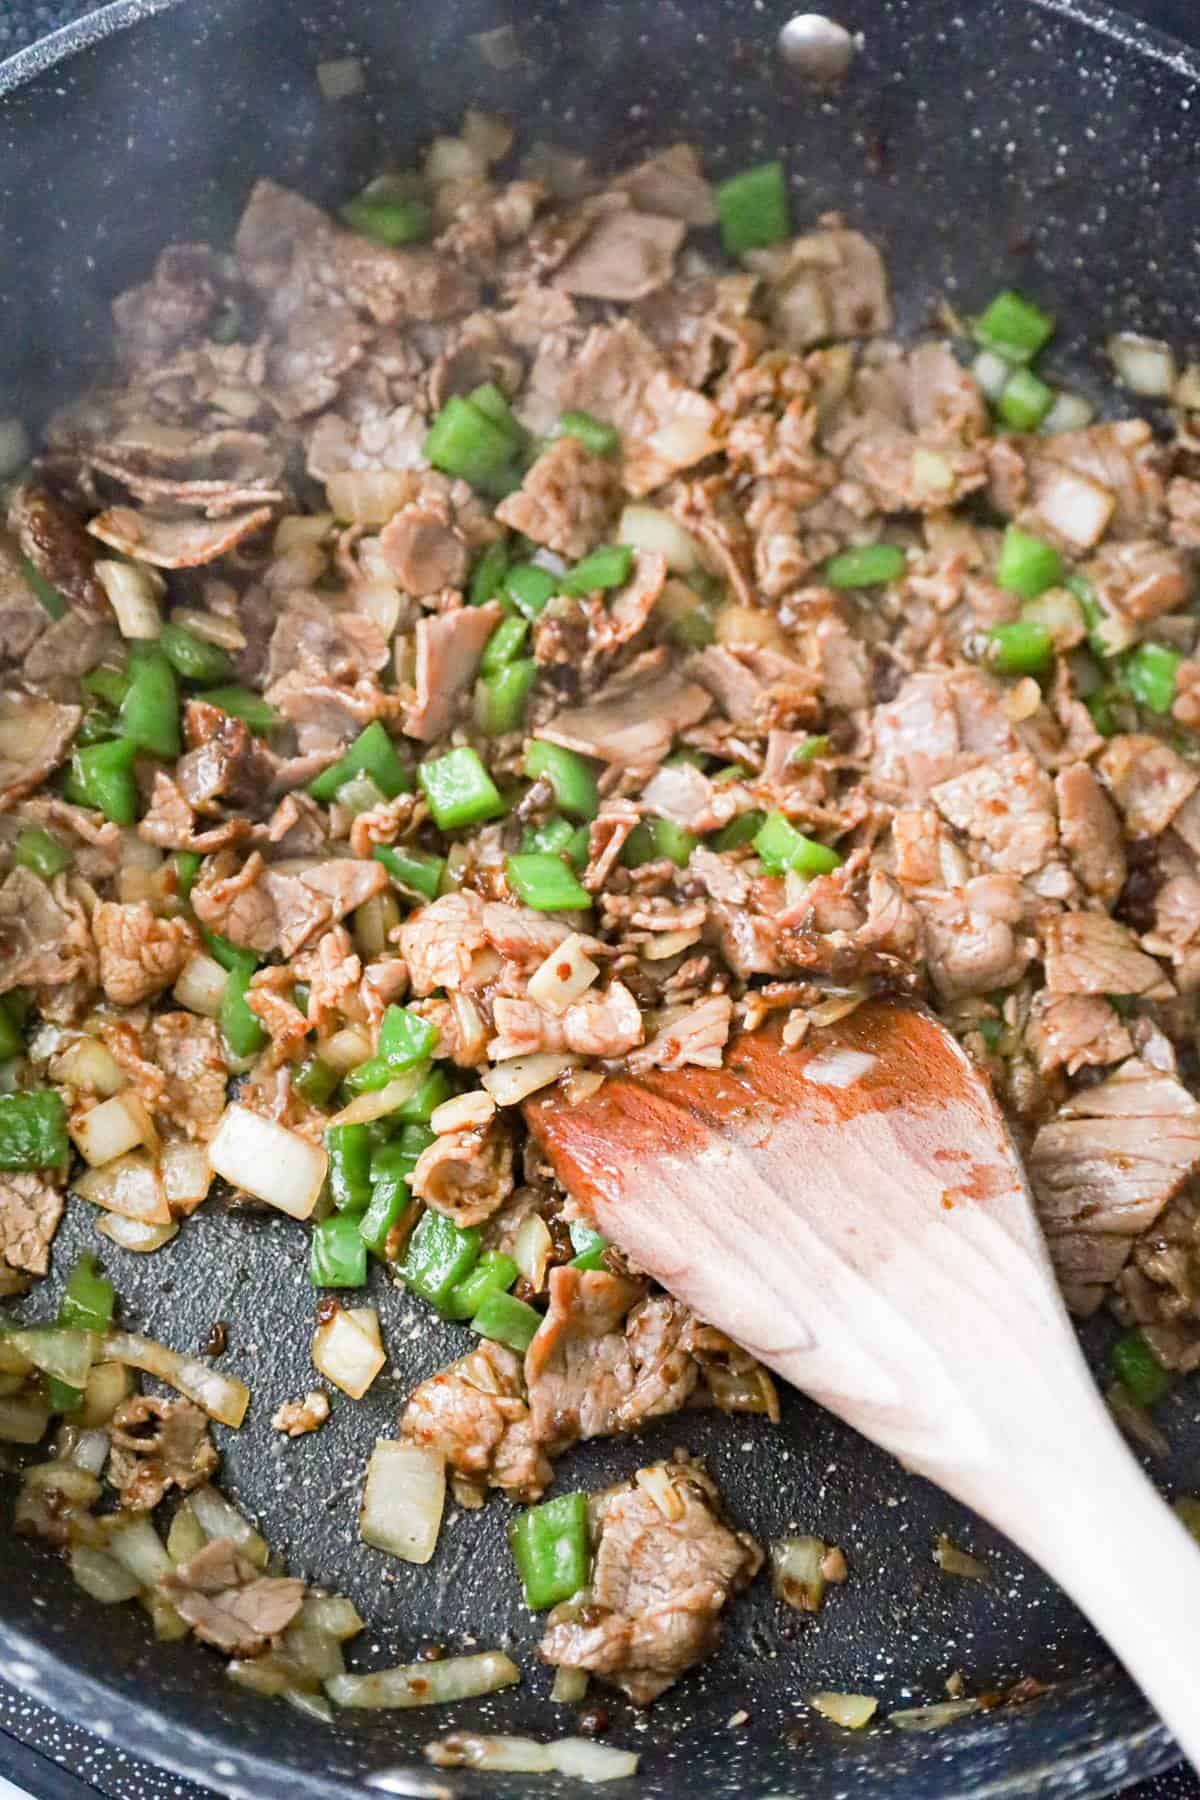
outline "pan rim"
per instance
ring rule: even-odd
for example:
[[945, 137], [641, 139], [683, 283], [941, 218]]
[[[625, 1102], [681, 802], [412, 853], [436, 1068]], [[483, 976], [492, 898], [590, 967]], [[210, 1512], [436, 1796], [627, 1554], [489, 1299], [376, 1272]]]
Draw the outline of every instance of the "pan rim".
[[[131, 1698], [127, 1690], [80, 1672], [50, 1645], [0, 1618], [0, 1674], [14, 1688], [86, 1731], [104, 1721], [105, 1736], [156, 1767], [237, 1800], [274, 1794], [284, 1776], [288, 1794], [309, 1800], [361, 1800], [361, 1781], [311, 1774], [301, 1767], [226, 1745], [223, 1737], [190, 1727], [152, 1703]], [[1059, 1796], [1099, 1797], [1177, 1766], [1182, 1759], [1170, 1735], [1145, 1702], [1146, 1722], [1084, 1751], [1034, 1763], [985, 1784], [946, 1795], [945, 1800], [1052, 1800]], [[180, 9], [196, 0], [114, 0], [0, 61], [0, 101], [78, 54], [161, 14]], [[1200, 51], [1100, 0], [1022, 0], [1033, 12], [1077, 23], [1120, 48], [1200, 86]], [[766, 1800], [766, 1796], [747, 1792], [745, 1800]]]

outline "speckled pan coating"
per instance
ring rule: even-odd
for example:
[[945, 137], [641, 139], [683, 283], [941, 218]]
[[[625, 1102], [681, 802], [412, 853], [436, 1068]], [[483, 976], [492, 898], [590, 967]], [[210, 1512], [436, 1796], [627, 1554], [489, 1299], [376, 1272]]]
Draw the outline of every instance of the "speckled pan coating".
[[[502, 77], [479, 61], [470, 36], [505, 20], [503, 1], [239, 0], [128, 0], [0, 68], [0, 409], [35, 417], [73, 384], [103, 339], [110, 294], [143, 273], [163, 240], [226, 232], [253, 174], [264, 171], [331, 199], [476, 101], [518, 114], [528, 131], [625, 159], [642, 146], [686, 136], [703, 143], [717, 171], [786, 149], [799, 221], [837, 205], [889, 247], [904, 328], [916, 331], [942, 294], [968, 309], [1009, 281], [1056, 305], [1070, 325], [1051, 363], [1097, 391], [1104, 374], [1090, 347], [1117, 323], [1164, 333], [1194, 352], [1200, 71], [1185, 52], [1141, 38], [1104, 9], [1055, 0], [852, 0], [837, 15], [866, 37], [846, 92], [834, 100], [799, 89], [773, 57], [774, 36], [791, 11], [774, 0], [589, 0], [520, 11], [521, 67]], [[844, 1544], [854, 1575], [814, 1625], [778, 1613], [762, 1583], [737, 1609], [720, 1654], [642, 1719], [614, 1705], [612, 1739], [643, 1750], [642, 1796], [854, 1800], [881, 1790], [905, 1800], [1106, 1794], [1171, 1761], [1167, 1738], [1068, 1603], [992, 1534], [794, 1395], [782, 1432], [690, 1417], [663, 1422], [637, 1443], [591, 1447], [562, 1466], [562, 1484], [599, 1485], [682, 1443], [706, 1455], [737, 1517], [766, 1539], [793, 1525]], [[510, 1645], [529, 1669], [523, 1687], [486, 1705], [320, 1727], [229, 1686], [216, 1659], [187, 1646], [153, 1647], [134, 1608], [97, 1609], [74, 1592], [63, 1568], [25, 1544], [2, 1541], [0, 1666], [18, 1685], [132, 1750], [247, 1800], [363, 1794], [363, 1777], [389, 1766], [411, 1771], [394, 1793], [514, 1796], [532, 1784], [426, 1770], [418, 1748], [429, 1735], [467, 1723], [550, 1736], [572, 1728], [530, 1655], [537, 1623], [515, 1605], [500, 1503], [453, 1519], [429, 1568], [404, 1569], [356, 1546], [357, 1479], [375, 1436], [390, 1433], [401, 1393], [458, 1352], [462, 1337], [374, 1277], [394, 1374], [314, 1437], [292, 1444], [267, 1429], [272, 1410], [306, 1387], [311, 1311], [304, 1236], [286, 1221], [240, 1218], [206, 1208], [162, 1255], [113, 1262], [131, 1323], [189, 1349], [201, 1345], [214, 1318], [230, 1320], [227, 1366], [253, 1376], [256, 1400], [246, 1430], [225, 1445], [227, 1484], [299, 1572], [350, 1592], [370, 1619], [378, 1660], [404, 1660], [421, 1641]], [[890, 1707], [935, 1699], [954, 1668], [980, 1683], [1030, 1673], [1064, 1682], [1046, 1701], [930, 1737], [837, 1734], [802, 1704], [813, 1687], [871, 1689]], [[1162, 1419], [1176, 1455], [1165, 1479], [1194, 1486], [1200, 1431], [1185, 1383]], [[336, 108], [321, 103], [313, 65], [350, 52], [366, 60], [367, 93]], [[987, 1588], [942, 1577], [929, 1555], [938, 1530], [985, 1557], [995, 1574]], [[59, 1274], [93, 1230], [77, 1204], [54, 1259]], [[57, 1303], [53, 1284], [33, 1301], [40, 1316]]]

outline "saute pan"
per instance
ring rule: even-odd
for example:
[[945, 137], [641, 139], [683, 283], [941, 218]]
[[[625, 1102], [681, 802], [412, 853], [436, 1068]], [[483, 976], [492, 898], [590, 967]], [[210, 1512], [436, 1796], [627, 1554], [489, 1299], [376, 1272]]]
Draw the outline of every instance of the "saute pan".
[[[801, 222], [834, 207], [884, 243], [895, 280], [901, 330], [918, 332], [942, 296], [966, 309], [1011, 284], [1054, 306], [1062, 323], [1054, 359], [1074, 387], [1104, 393], [1099, 345], [1119, 325], [1195, 345], [1200, 177], [1200, 63], [1089, 0], [846, 0], [839, 16], [864, 42], [842, 91], [824, 94], [800, 83], [777, 50], [786, 0], [263, 0], [123, 0], [0, 69], [0, 410], [37, 422], [103, 352], [111, 295], [144, 275], [164, 241], [227, 237], [252, 178], [263, 173], [333, 202], [477, 104], [512, 115], [522, 131], [620, 161], [683, 137], [699, 144], [716, 174], [784, 152]], [[1068, 1602], [994, 1534], [794, 1394], [779, 1429], [692, 1414], [662, 1421], [640, 1441], [590, 1446], [566, 1459], [561, 1481], [595, 1488], [682, 1444], [707, 1457], [735, 1516], [765, 1541], [798, 1527], [844, 1545], [854, 1576], [813, 1623], [777, 1607], [763, 1583], [738, 1602], [720, 1653], [642, 1716], [614, 1704], [609, 1738], [642, 1751], [638, 1796], [829, 1800], [1102, 1795], [1169, 1764], [1175, 1752], [1150, 1710]], [[129, 1323], [186, 1350], [200, 1347], [216, 1319], [229, 1321], [227, 1365], [253, 1383], [250, 1422], [224, 1445], [224, 1484], [298, 1573], [351, 1594], [370, 1623], [361, 1660], [406, 1661], [421, 1643], [506, 1645], [527, 1669], [523, 1685], [481, 1706], [346, 1719], [328, 1729], [229, 1684], [220, 1660], [193, 1645], [157, 1645], [137, 1608], [98, 1608], [72, 1587], [66, 1567], [0, 1525], [0, 1672], [59, 1711], [220, 1792], [263, 1800], [363, 1796], [371, 1779], [411, 1796], [584, 1792], [567, 1781], [434, 1772], [419, 1755], [426, 1739], [466, 1723], [549, 1738], [570, 1730], [532, 1653], [537, 1622], [518, 1606], [499, 1501], [456, 1520], [428, 1568], [403, 1567], [357, 1545], [358, 1478], [375, 1437], [390, 1434], [402, 1394], [457, 1353], [456, 1336], [375, 1276], [392, 1374], [316, 1436], [293, 1444], [268, 1429], [272, 1411], [305, 1388], [312, 1317], [303, 1239], [287, 1221], [230, 1214], [211, 1202], [162, 1255], [110, 1258]], [[974, 1692], [1031, 1676], [1052, 1686], [1042, 1698], [921, 1737], [884, 1728], [853, 1737], [824, 1724], [803, 1702], [813, 1688], [869, 1689], [890, 1708], [939, 1699], [956, 1669]], [[1162, 1410], [1173, 1459], [1155, 1470], [1171, 1492], [1195, 1487], [1200, 1436], [1195, 1388], [1184, 1382]], [[347, 55], [362, 60], [364, 91], [335, 105], [321, 98], [315, 65]], [[987, 1584], [950, 1580], [931, 1561], [939, 1531], [989, 1563]], [[478, 34], [513, 25], [520, 58], [502, 71], [482, 56]], [[54, 1253], [59, 1277], [94, 1229], [77, 1204]], [[48, 1317], [58, 1300], [52, 1279], [31, 1308]], [[1099, 1322], [1088, 1346], [1101, 1358], [1110, 1327]], [[12, 1502], [0, 1477], [0, 1520]]]

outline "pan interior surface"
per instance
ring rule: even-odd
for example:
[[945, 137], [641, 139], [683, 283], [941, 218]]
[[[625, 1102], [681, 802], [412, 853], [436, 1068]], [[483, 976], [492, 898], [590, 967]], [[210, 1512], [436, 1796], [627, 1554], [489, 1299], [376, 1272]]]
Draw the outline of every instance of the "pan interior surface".
[[[487, 61], [478, 37], [510, 22], [497, 0], [450, 0], [438, 9], [358, 0], [208, 0], [163, 7], [130, 0], [72, 35], [0, 73], [0, 411], [39, 420], [104, 354], [111, 296], [144, 275], [166, 241], [227, 240], [253, 178], [264, 173], [331, 204], [476, 104], [512, 115], [524, 139], [566, 143], [613, 163], [682, 138], [700, 145], [717, 176], [780, 152], [788, 157], [798, 229], [833, 208], [883, 243], [895, 283], [900, 333], [918, 334], [941, 297], [968, 312], [1001, 286], [1021, 286], [1060, 316], [1053, 366], [1098, 397], [1106, 390], [1100, 345], [1117, 326], [1162, 335], [1186, 348], [1193, 325], [1197, 67], [1164, 44], [1134, 45], [1113, 16], [1063, 0], [851, 0], [836, 16], [864, 39], [844, 92], [825, 95], [796, 83], [774, 48], [791, 10], [773, 0], [562, 1], [511, 15], [519, 59], [504, 70]], [[896, 1796], [1101, 1795], [1168, 1764], [1175, 1754], [1163, 1730], [1070, 1603], [995, 1534], [803, 1399], [786, 1395], [782, 1427], [684, 1413], [631, 1440], [586, 1446], [563, 1461], [557, 1486], [597, 1488], [682, 1445], [706, 1457], [734, 1517], [765, 1542], [797, 1529], [843, 1545], [853, 1574], [815, 1622], [778, 1608], [763, 1580], [735, 1604], [720, 1652], [643, 1715], [614, 1703], [609, 1740], [642, 1752], [639, 1795], [852, 1800], [884, 1785]], [[286, 1220], [232, 1214], [212, 1203], [158, 1256], [107, 1255], [129, 1325], [187, 1351], [200, 1347], [216, 1319], [230, 1323], [226, 1367], [251, 1381], [255, 1404], [241, 1434], [222, 1433], [223, 1485], [300, 1575], [351, 1595], [370, 1624], [355, 1662], [405, 1662], [421, 1644], [508, 1648], [525, 1670], [522, 1686], [484, 1703], [316, 1724], [231, 1685], [218, 1659], [188, 1646], [156, 1645], [136, 1608], [100, 1609], [73, 1589], [65, 1567], [24, 1541], [4, 1537], [0, 1630], [4, 1673], [56, 1709], [230, 1795], [361, 1795], [364, 1776], [392, 1769], [391, 1793], [510, 1795], [528, 1791], [525, 1778], [433, 1773], [419, 1755], [426, 1740], [461, 1726], [557, 1737], [576, 1729], [533, 1655], [539, 1622], [520, 1607], [505, 1540], [506, 1504], [450, 1516], [433, 1563], [414, 1569], [359, 1546], [356, 1509], [362, 1470], [376, 1437], [392, 1435], [401, 1397], [462, 1351], [464, 1336], [373, 1274], [390, 1367], [362, 1404], [339, 1403], [323, 1431], [294, 1443], [269, 1429], [270, 1414], [309, 1385], [313, 1302], [305, 1236]], [[805, 1704], [819, 1687], [878, 1693], [885, 1711], [937, 1701], [955, 1670], [974, 1692], [1030, 1676], [1057, 1685], [1040, 1701], [968, 1720], [940, 1734], [838, 1732]], [[1172, 1462], [1156, 1471], [1172, 1491], [1186, 1486], [1200, 1449], [1195, 1400], [1184, 1383], [1161, 1409]], [[75, 1200], [30, 1317], [52, 1317], [63, 1272], [94, 1237], [92, 1212]], [[349, 55], [362, 61], [364, 91], [336, 105], [322, 100], [315, 65]], [[951, 1580], [931, 1560], [941, 1531], [990, 1565], [988, 1583]], [[1090, 1346], [1102, 1356], [1110, 1330], [1099, 1322]], [[537, 1791], [585, 1792], [559, 1777]]]

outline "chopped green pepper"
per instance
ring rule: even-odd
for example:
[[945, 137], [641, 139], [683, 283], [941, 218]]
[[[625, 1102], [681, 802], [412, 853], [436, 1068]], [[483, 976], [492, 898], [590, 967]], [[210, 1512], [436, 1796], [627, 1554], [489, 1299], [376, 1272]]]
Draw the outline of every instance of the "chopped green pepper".
[[452, 1289], [445, 1300], [443, 1310], [450, 1319], [465, 1321], [473, 1318], [487, 1297], [496, 1293], [506, 1293], [516, 1279], [519, 1271], [513, 1258], [496, 1251], [488, 1251], [481, 1256], [473, 1271]]
[[459, 478], [495, 497], [501, 496], [518, 482], [516, 464], [520, 448], [511, 433], [466, 398], [456, 394], [448, 400], [434, 421], [424, 443], [424, 453], [428, 462], [443, 473]]
[[415, 1160], [397, 1141], [378, 1147], [373, 1153], [371, 1165], [371, 1198], [367, 1209], [357, 1220], [359, 1232], [368, 1249], [378, 1256], [385, 1257], [389, 1237], [411, 1205], [411, 1193], [408, 1183]]
[[519, 615], [510, 615], [503, 619], [488, 641], [481, 658], [480, 669], [483, 675], [493, 674], [510, 664], [519, 656], [529, 632], [529, 622]]
[[116, 716], [106, 708], [99, 706], [92, 706], [85, 712], [74, 740], [77, 747], [82, 747], [112, 738], [117, 735], [117, 723]]
[[196, 696], [199, 700], [242, 720], [255, 735], [267, 733], [283, 724], [282, 715], [260, 695], [249, 689], [238, 685], [227, 685], [203, 691]]
[[231, 944], [228, 940], [203, 927], [201, 936], [210, 954], [228, 973], [229, 978], [223, 993], [219, 1018], [222, 1030], [231, 1051], [239, 1058], [252, 1056], [265, 1045], [267, 1035], [263, 1025], [246, 1003], [246, 994], [258, 966], [258, 959], [253, 952]]
[[400, 1272], [407, 1286], [441, 1311], [453, 1289], [470, 1273], [479, 1256], [480, 1233], [477, 1227], [460, 1228], [442, 1214], [427, 1210], [420, 1220], [409, 1243], [407, 1256]]
[[134, 770], [137, 746], [125, 738], [76, 749], [72, 755], [64, 791], [68, 799], [76, 804], [100, 811], [106, 818], [119, 825], [130, 826], [136, 823], [138, 814], [138, 796]]
[[130, 686], [130, 676], [126, 669], [116, 669], [102, 665], [90, 671], [81, 678], [80, 686], [91, 696], [113, 710], [119, 709]]
[[182, 746], [179, 715], [179, 693], [175, 670], [165, 653], [156, 644], [134, 643], [130, 651], [130, 685], [120, 708], [119, 725], [123, 737], [153, 755], [170, 759], [178, 756]]
[[508, 856], [505, 865], [506, 877], [510, 886], [523, 903], [537, 910], [553, 911], [589, 908], [592, 904], [592, 896], [582, 886], [566, 863], [558, 855], [534, 852]]
[[[111, 1325], [115, 1306], [115, 1292], [112, 1283], [99, 1274], [94, 1257], [86, 1252], [77, 1260], [65, 1285], [58, 1312], [57, 1324], [62, 1328], [105, 1334]], [[47, 1396], [53, 1412], [63, 1413], [72, 1411], [82, 1403], [83, 1390], [50, 1376], [47, 1380]]]
[[1008, 379], [999, 397], [997, 409], [1003, 421], [1015, 430], [1025, 432], [1034, 431], [1054, 406], [1054, 390], [1029, 368], [1017, 368]]
[[520, 847], [522, 853], [538, 852], [565, 856], [577, 871], [586, 867], [590, 854], [590, 833], [588, 827], [583, 825], [576, 826], [560, 815], [555, 815], [542, 823], [527, 827], [522, 836]]
[[383, 864], [395, 882], [408, 892], [428, 901], [437, 897], [445, 867], [445, 858], [410, 847], [377, 846], [373, 853], [374, 859]]
[[533, 781], [543, 776], [550, 782], [559, 806], [564, 814], [586, 821], [594, 819], [599, 811], [600, 801], [597, 777], [590, 762], [574, 751], [535, 737], [527, 746], [523, 770]]
[[621, 587], [629, 580], [633, 564], [634, 553], [631, 547], [624, 545], [612, 545], [599, 548], [587, 555], [561, 578], [559, 591], [571, 597], [581, 597], [598, 590], [606, 590]]
[[1172, 1375], [1158, 1360], [1142, 1332], [1133, 1329], [1119, 1337], [1112, 1347], [1111, 1362], [1114, 1373], [1142, 1407], [1151, 1407], [1162, 1399], [1172, 1385]]
[[28, 558], [21, 556], [20, 560], [22, 573], [26, 582], [45, 611], [55, 620], [61, 619], [66, 613], [67, 603], [64, 597], [41, 573]]
[[825, 584], [836, 589], [851, 589], [883, 584], [897, 579], [905, 571], [906, 559], [904, 552], [896, 546], [880, 543], [849, 550], [834, 556], [825, 564], [820, 576]]
[[52, 834], [39, 826], [28, 826], [20, 831], [13, 847], [13, 856], [16, 863], [31, 870], [47, 882], [70, 866], [73, 860], [72, 853]]
[[634, 868], [667, 858], [681, 868], [686, 867], [699, 841], [698, 835], [665, 818], [657, 817], [641, 819], [630, 833], [623, 848], [621, 859], [624, 866]]
[[371, 1140], [368, 1126], [363, 1123], [330, 1126], [325, 1132], [325, 1145], [329, 1158], [328, 1178], [330, 1194], [335, 1206], [340, 1212], [357, 1213], [365, 1210], [371, 1200]]
[[507, 546], [503, 539], [490, 544], [484, 552], [471, 575], [468, 593], [469, 603], [476, 606], [484, 604], [499, 595], [502, 590], [509, 563]]
[[787, 237], [790, 231], [790, 212], [785, 174], [782, 162], [772, 161], [744, 171], [719, 185], [715, 197], [723, 247], [729, 256], [738, 257], [750, 250], [770, 245]]
[[1180, 652], [1160, 643], [1144, 642], [1135, 647], [1121, 662], [1119, 678], [1122, 684], [1140, 705], [1160, 715], [1169, 714], [1176, 696], [1178, 669], [1184, 659]]
[[367, 1274], [367, 1246], [360, 1232], [358, 1220], [352, 1216], [335, 1214], [318, 1223], [312, 1230], [310, 1257], [310, 1281], [314, 1287], [335, 1288], [359, 1288], [365, 1285]]
[[509, 1526], [509, 1544], [523, 1587], [526, 1604], [533, 1610], [543, 1610], [571, 1597], [587, 1584], [590, 1562], [588, 1531], [588, 1496], [578, 1492], [566, 1494], [523, 1511]]
[[1048, 588], [1061, 585], [1064, 578], [1064, 569], [1061, 558], [1053, 546], [1013, 525], [1006, 527], [995, 579], [999, 586], [1026, 599], [1034, 599]]
[[507, 433], [517, 446], [523, 446], [528, 440], [529, 434], [514, 414], [507, 397], [495, 382], [487, 382], [477, 387], [467, 395], [467, 402]]
[[25, 1046], [20, 1022], [15, 1015], [9, 997], [0, 998], [0, 1063], [23, 1054]]
[[213, 644], [174, 622], [169, 621], [164, 624], [158, 641], [159, 646], [179, 675], [186, 680], [199, 683], [218, 683], [226, 680], [232, 671], [232, 660], [227, 652], [218, 645]]
[[340, 210], [341, 219], [353, 231], [387, 245], [397, 246], [428, 238], [432, 230], [432, 213], [427, 203], [418, 198], [397, 198], [373, 197], [365, 192], [345, 203]]
[[1048, 627], [1036, 621], [1023, 619], [991, 627], [987, 633], [990, 665], [999, 673], [1005, 675], [1035, 675], [1045, 670], [1053, 660], [1053, 637]]
[[323, 771], [308, 784], [308, 792], [321, 803], [333, 801], [342, 786], [359, 775], [368, 777], [388, 801], [411, 788], [411, 779], [397, 753], [396, 749], [381, 720], [374, 720], [364, 729], [338, 761]]
[[396, 1073], [403, 1072], [432, 1057], [438, 1041], [438, 1029], [433, 1023], [410, 1009], [392, 1003], [387, 1007], [381, 1026], [378, 1044], [378, 1055]]
[[752, 841], [765, 823], [766, 814], [756, 808], [733, 817], [713, 838], [713, 847], [719, 852], [730, 851]]
[[997, 294], [985, 311], [974, 323], [972, 330], [977, 342], [1011, 363], [1024, 364], [1032, 361], [1053, 335], [1055, 319], [1011, 289]]
[[779, 876], [791, 871], [810, 877], [827, 874], [840, 866], [843, 859], [837, 852], [797, 831], [780, 811], [768, 815], [753, 841], [758, 855], [770, 872]]
[[478, 727], [486, 737], [496, 737], [519, 730], [523, 722], [528, 697], [538, 675], [538, 665], [533, 658], [512, 660], [498, 668], [482, 674], [476, 689], [475, 714]]
[[339, 1084], [340, 1078], [338, 1071], [318, 1056], [312, 1056], [302, 1063], [292, 1078], [292, 1089], [307, 1103], [320, 1107], [326, 1105], [332, 1098]]
[[520, 1355], [524, 1355], [542, 1323], [542, 1315], [535, 1309], [509, 1293], [493, 1291], [485, 1297], [472, 1318], [472, 1329], [482, 1337], [503, 1344]]
[[434, 1110], [445, 1100], [451, 1097], [453, 1092], [447, 1073], [439, 1066], [435, 1066], [424, 1078], [415, 1093], [398, 1107], [392, 1116], [407, 1126], [427, 1124]]
[[1087, 696], [1083, 702], [1097, 731], [1102, 735], [1107, 737], [1115, 735], [1120, 729], [1119, 721], [1114, 710], [1114, 694], [1112, 688], [1102, 688]]
[[50, 1088], [0, 1095], [0, 1169], [25, 1170], [48, 1168], [65, 1164], [70, 1154], [65, 1106], [59, 1092]]
[[591, 453], [605, 456], [614, 454], [619, 447], [620, 437], [616, 427], [586, 411], [570, 410], [560, 415], [556, 430], [559, 436], [575, 436]]
[[203, 859], [200, 853], [186, 850], [174, 851], [169, 860], [174, 873], [176, 894], [183, 901], [188, 901]]
[[497, 789], [475, 750], [463, 745], [417, 768], [418, 781], [428, 800], [437, 826], [444, 831], [475, 824], [504, 813], [506, 808]]
[[566, 578], [558, 576], [534, 563], [519, 563], [509, 568], [504, 580], [505, 592], [512, 603], [525, 618], [531, 621], [540, 615], [552, 597], [564, 591], [563, 584]]
[[576, 1252], [570, 1266], [583, 1270], [596, 1270], [604, 1267], [604, 1257], [610, 1243], [602, 1234], [582, 1220], [575, 1220], [570, 1223], [569, 1230], [572, 1246]]

